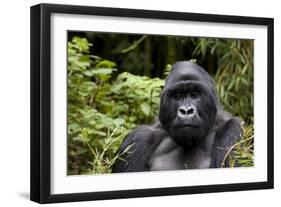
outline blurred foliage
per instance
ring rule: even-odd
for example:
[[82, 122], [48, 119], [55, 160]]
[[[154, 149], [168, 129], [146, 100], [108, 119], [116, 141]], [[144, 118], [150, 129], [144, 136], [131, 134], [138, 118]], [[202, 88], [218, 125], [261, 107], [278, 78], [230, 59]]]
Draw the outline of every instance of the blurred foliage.
[[253, 40], [241, 40], [160, 36], [95, 33], [70, 33], [68, 44], [68, 163], [68, 174], [110, 173], [112, 164], [120, 157], [116, 152], [128, 132], [139, 124], [151, 123], [157, 117], [160, 99], [160, 94], [164, 84], [164, 80], [171, 70], [171, 65], [177, 60], [191, 60], [207, 68], [209, 73], [214, 75], [217, 85], [218, 94], [225, 109], [233, 114], [242, 118], [246, 123], [242, 137], [241, 144], [236, 144], [228, 155], [234, 162], [238, 162], [245, 166], [253, 166]]

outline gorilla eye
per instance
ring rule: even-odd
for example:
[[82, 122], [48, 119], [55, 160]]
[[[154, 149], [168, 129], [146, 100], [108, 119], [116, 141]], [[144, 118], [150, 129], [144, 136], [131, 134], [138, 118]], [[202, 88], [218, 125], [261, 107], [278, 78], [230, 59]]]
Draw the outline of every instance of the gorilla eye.
[[197, 98], [199, 96], [199, 92], [197, 91], [191, 91], [190, 93], [190, 97], [193, 98]]
[[177, 92], [173, 94], [173, 97], [177, 100], [178, 100], [182, 97], [181, 93]]

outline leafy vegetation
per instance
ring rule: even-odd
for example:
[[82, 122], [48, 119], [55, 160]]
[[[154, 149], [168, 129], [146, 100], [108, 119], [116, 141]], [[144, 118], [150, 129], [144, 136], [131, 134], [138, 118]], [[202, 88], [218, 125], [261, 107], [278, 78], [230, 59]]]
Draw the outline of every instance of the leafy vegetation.
[[[213, 73], [217, 84], [217, 88], [222, 104], [226, 110], [242, 118], [245, 122], [244, 130], [241, 142], [232, 147], [227, 155], [233, 162], [237, 162], [245, 166], [253, 166], [253, 40], [234, 40], [207, 38], [170, 37], [139, 35], [101, 34], [92, 33], [87, 38], [94, 37], [90, 43], [87, 39], [85, 34], [80, 37], [73, 35], [68, 43], [68, 112], [67, 116], [68, 124], [68, 174], [110, 173], [112, 164], [121, 156], [115, 153], [128, 132], [139, 124], [151, 123], [157, 117], [160, 99], [160, 94], [164, 84], [164, 79], [171, 70], [171, 65], [185, 54], [184, 59], [195, 59], [206, 68], [210, 69], [209, 73]], [[99, 46], [106, 47], [109, 55], [104, 54], [104, 49], [98, 50]], [[158, 59], [166, 61], [153, 62], [156, 50]], [[153, 42], [157, 43], [158, 47], [150, 45]], [[125, 151], [129, 152], [131, 145]], [[134, 74], [133, 68], [137, 69]], [[187, 50], [192, 52], [185, 53]]]
[[113, 79], [112, 77], [117, 70], [115, 63], [108, 60], [104, 60], [97, 56], [90, 55], [89, 52], [90, 43], [84, 38], [75, 37], [72, 41], [68, 43], [68, 158], [69, 174], [76, 174], [92, 172], [98, 173], [103, 172], [110, 172], [110, 166], [116, 158], [115, 154], [128, 130], [134, 128], [137, 124], [151, 122], [156, 116], [160, 99], [160, 94], [164, 81], [158, 78], [151, 78], [143, 76], [138, 76], [125, 72], [119, 74]]

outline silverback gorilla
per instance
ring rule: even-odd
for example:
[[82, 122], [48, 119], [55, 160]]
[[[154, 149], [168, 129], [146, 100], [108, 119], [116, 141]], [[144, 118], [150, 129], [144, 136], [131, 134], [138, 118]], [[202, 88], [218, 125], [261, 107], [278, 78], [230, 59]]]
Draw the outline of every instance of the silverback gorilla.
[[[182, 61], [174, 64], [171, 72], [167, 78], [161, 97], [159, 116], [159, 121], [151, 125], [145, 125], [139, 126], [130, 133], [125, 139], [117, 153], [122, 154], [121, 159], [117, 160], [112, 169], [112, 173], [164, 170], [196, 169], [203, 168], [216, 168], [224, 166], [229, 166], [228, 160], [224, 158], [229, 149], [239, 138], [241, 134], [241, 121], [237, 118], [232, 116], [224, 110], [220, 104], [216, 93], [214, 80], [203, 68], [191, 62]], [[129, 146], [131, 146], [129, 153], [121, 153]]]

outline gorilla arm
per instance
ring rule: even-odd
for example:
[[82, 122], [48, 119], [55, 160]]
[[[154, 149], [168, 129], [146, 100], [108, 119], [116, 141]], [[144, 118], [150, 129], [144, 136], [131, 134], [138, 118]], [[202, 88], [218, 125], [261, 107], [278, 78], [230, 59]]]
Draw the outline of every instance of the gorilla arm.
[[[238, 142], [241, 136], [242, 131], [241, 126], [241, 121], [238, 117], [233, 117], [225, 121], [217, 128], [216, 132], [216, 136], [214, 146], [212, 163], [211, 167], [216, 168], [225, 167], [229, 167], [229, 160], [227, 157], [225, 160], [225, 157], [232, 146]], [[237, 164], [234, 165], [237, 166]]]
[[[166, 132], [157, 124], [153, 126], [143, 125], [138, 127], [129, 134], [125, 139], [117, 153], [121, 154], [121, 159], [117, 160], [113, 166], [112, 173], [121, 172], [133, 172], [148, 171], [150, 170], [149, 161], [151, 156], [155, 149], [166, 135]], [[122, 154], [126, 149], [129, 146], [131, 146], [128, 152], [124, 154]]]

